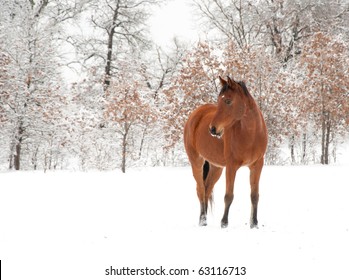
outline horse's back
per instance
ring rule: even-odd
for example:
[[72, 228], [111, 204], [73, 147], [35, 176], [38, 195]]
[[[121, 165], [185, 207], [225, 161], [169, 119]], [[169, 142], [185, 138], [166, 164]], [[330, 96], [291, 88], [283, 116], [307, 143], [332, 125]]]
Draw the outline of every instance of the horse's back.
[[208, 114], [213, 114], [216, 112], [217, 108], [217, 106], [213, 104], [206, 104], [199, 107], [190, 114], [188, 119], [185, 125], [185, 135], [188, 131], [189, 132], [193, 130], [190, 128], [196, 127], [202, 119], [202, 118]]

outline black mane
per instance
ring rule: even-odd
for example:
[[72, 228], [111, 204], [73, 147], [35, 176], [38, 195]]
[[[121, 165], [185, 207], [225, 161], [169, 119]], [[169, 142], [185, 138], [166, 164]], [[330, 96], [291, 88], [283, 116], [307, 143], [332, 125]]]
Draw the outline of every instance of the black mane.
[[248, 97], [250, 96], [250, 94], [247, 88], [245, 83], [242, 81], [238, 81], [240, 82], [237, 82], [242, 88], [245, 95]]
[[[239, 82], [235, 82], [240, 85], [240, 86], [243, 90], [244, 94], [248, 97], [250, 97], [250, 94], [247, 88], [245, 83], [242, 81], [237, 81]], [[222, 88], [219, 95], [223, 94], [225, 92], [229, 89], [231, 89], [231, 88], [228, 84], [227, 82]]]

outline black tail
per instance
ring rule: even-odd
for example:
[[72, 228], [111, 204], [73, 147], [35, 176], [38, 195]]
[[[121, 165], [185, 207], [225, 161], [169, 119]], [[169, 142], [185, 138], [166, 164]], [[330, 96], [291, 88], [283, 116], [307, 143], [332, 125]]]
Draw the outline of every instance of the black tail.
[[205, 181], [207, 177], [209, 172], [210, 166], [208, 161], [205, 161], [205, 162], [203, 166], [203, 180]]
[[[206, 192], [208, 186], [207, 186], [205, 181], [209, 173], [210, 167], [210, 163], [207, 161], [206, 160], [203, 166], [203, 178], [205, 186]], [[209, 198], [209, 203], [211, 207], [212, 210], [213, 200], [213, 193], [211, 193], [211, 196]]]

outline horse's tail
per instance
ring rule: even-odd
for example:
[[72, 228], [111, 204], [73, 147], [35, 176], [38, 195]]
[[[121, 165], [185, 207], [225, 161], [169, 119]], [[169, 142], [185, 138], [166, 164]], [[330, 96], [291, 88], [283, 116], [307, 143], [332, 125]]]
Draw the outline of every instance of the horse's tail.
[[203, 180], [205, 181], [207, 177], [209, 172], [210, 166], [209, 162], [205, 160], [203, 167]]
[[[207, 192], [207, 187], [208, 187], [206, 183], [205, 182], [207, 177], [209, 173], [210, 167], [210, 163], [207, 161], [206, 160], [203, 166], [203, 178], [205, 186], [205, 192]], [[209, 205], [212, 210], [212, 206], [214, 201], [213, 196], [213, 192], [211, 192], [209, 199]]]

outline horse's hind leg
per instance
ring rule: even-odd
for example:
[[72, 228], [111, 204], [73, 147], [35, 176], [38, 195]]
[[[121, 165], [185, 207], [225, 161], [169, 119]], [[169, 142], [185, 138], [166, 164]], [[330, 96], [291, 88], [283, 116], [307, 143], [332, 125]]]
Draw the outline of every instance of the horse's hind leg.
[[215, 166], [207, 162], [204, 163], [209, 165], [208, 172], [205, 178], [205, 176], [204, 175], [205, 193], [205, 202], [207, 206], [209, 202], [212, 203], [213, 199], [212, 193], [214, 186], [219, 179], [222, 173], [222, 168]]
[[258, 223], [257, 214], [259, 198], [259, 183], [260, 177], [264, 162], [264, 161], [263, 157], [253, 164], [254, 165], [249, 166], [250, 170], [250, 175], [251, 195], [251, 213], [250, 226], [251, 228], [258, 227]]
[[204, 159], [199, 156], [194, 158], [190, 158], [193, 176], [197, 184], [197, 194], [200, 204], [200, 216], [199, 225], [202, 226], [206, 226], [207, 224], [207, 204], [205, 201], [205, 193], [206, 193], [203, 175], [204, 165]]

